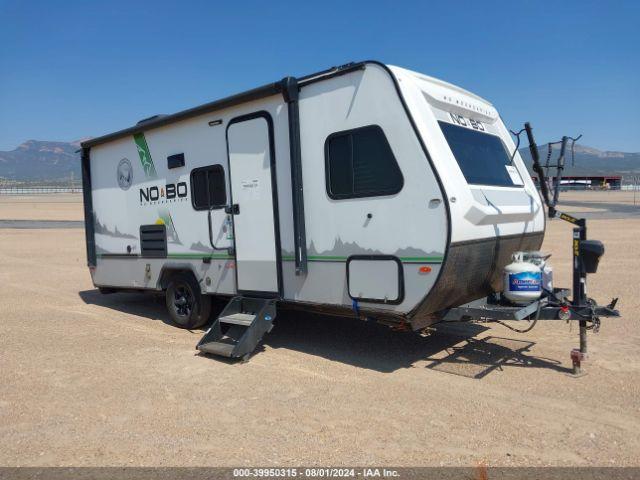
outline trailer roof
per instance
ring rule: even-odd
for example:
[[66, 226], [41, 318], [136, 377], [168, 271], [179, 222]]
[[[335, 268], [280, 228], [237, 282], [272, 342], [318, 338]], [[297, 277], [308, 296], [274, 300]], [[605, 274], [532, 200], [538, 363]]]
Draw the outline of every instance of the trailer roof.
[[157, 115], [140, 121], [134, 126], [82, 142], [81, 147], [86, 149], [121, 138], [143, 132], [179, 121], [226, 108], [236, 105], [278, 94], [286, 95], [287, 85], [293, 84], [299, 87], [327, 78], [348, 73], [365, 67], [366, 63], [381, 63], [374, 61], [353, 62], [297, 78], [293, 77], [286, 77], [279, 81], [274, 82], [218, 100], [168, 115]]
[[491, 102], [480, 96], [461, 87], [437, 78], [423, 74], [419, 72], [401, 67], [389, 65], [389, 68], [395, 71], [401, 71], [432, 84], [440, 86], [452, 91], [469, 96], [469, 97], [487, 104], [493, 106]]

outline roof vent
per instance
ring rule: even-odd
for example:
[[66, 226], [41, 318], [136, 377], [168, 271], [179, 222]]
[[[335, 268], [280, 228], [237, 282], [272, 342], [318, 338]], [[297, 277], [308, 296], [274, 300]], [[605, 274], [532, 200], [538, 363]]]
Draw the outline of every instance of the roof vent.
[[153, 121], [166, 116], [168, 115], [164, 114], [157, 114], [152, 116], [151, 116], [138, 121], [136, 125], [139, 125]]

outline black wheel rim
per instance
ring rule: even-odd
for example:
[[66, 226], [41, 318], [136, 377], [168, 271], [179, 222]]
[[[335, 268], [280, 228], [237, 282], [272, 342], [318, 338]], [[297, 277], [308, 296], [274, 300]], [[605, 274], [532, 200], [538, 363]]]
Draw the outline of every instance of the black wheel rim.
[[188, 285], [182, 284], [176, 287], [174, 293], [174, 305], [176, 313], [178, 316], [186, 320], [190, 317], [195, 305], [195, 298], [191, 289]]

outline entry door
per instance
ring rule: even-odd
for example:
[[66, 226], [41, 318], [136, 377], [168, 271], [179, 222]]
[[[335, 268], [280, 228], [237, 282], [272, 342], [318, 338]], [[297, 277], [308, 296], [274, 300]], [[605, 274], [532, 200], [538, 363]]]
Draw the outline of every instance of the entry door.
[[227, 131], [231, 195], [234, 210], [233, 219], [235, 246], [237, 288], [239, 292], [252, 292], [278, 295], [280, 289], [280, 266], [278, 260], [279, 239], [276, 213], [275, 165], [271, 119], [267, 113], [260, 113], [233, 119], [229, 125]]

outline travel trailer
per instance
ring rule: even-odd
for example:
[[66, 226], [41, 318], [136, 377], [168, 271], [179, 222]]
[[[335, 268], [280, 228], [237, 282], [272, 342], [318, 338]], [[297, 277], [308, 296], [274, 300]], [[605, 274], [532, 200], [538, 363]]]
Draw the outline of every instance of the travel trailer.
[[541, 198], [498, 112], [489, 102], [457, 86], [405, 69], [370, 61], [344, 65], [299, 78], [292, 77], [172, 115], [156, 115], [126, 129], [82, 143], [82, 155], [87, 255], [93, 284], [106, 293], [118, 290], [165, 291], [168, 311], [178, 327], [195, 328], [209, 323], [212, 295], [229, 297], [229, 305], [212, 324], [198, 347], [203, 352], [235, 357], [247, 356], [272, 325], [277, 304], [330, 314], [367, 318], [419, 330], [443, 319], [449, 310], [502, 290], [503, 272], [514, 252], [539, 250], [545, 230], [545, 214]]

